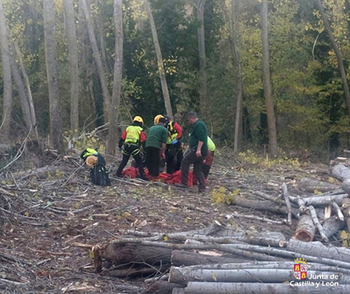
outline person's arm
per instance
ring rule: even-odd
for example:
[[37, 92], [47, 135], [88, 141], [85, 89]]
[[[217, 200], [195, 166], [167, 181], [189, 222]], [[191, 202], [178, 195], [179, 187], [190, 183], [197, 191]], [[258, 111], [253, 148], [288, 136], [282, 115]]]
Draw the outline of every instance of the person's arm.
[[201, 149], [203, 145], [203, 141], [198, 141], [197, 150], [196, 151], [196, 155], [197, 157], [201, 157], [202, 156]]
[[166, 143], [162, 143], [161, 152], [161, 158], [164, 159], [165, 157]]
[[206, 129], [204, 124], [199, 124], [196, 129], [197, 133], [198, 143], [196, 153], [197, 158], [202, 156], [202, 154], [201, 150], [204, 143], [204, 140], [207, 140], [207, 136]]
[[124, 142], [126, 138], [126, 130], [124, 130], [120, 139], [119, 142], [118, 146], [119, 148], [120, 149], [124, 143]]
[[179, 124], [175, 122], [173, 128], [174, 126], [175, 132], [176, 130], [177, 135], [176, 139], [179, 140], [182, 136], [182, 129]]

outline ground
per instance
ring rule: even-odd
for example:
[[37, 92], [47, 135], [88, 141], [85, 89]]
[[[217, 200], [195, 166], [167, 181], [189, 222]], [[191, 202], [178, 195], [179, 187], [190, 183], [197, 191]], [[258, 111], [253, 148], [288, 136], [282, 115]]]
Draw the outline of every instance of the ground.
[[321, 165], [301, 164], [295, 161], [272, 162], [263, 157], [257, 161], [247, 157], [238, 159], [237, 157], [217, 154], [209, 177], [207, 193], [203, 195], [197, 193], [196, 187], [186, 190], [160, 183], [126, 179], [112, 179], [112, 187], [94, 186], [87, 181], [88, 170], [75, 164], [76, 160], [64, 160], [60, 158], [51, 161], [42, 173], [28, 172], [21, 173], [10, 167], [2, 173], [1, 187], [14, 196], [0, 192], [0, 220], [3, 224], [0, 228], [0, 293], [138, 293], [146, 286], [142, 279], [120, 279], [98, 275], [94, 271], [90, 254], [90, 245], [105, 243], [125, 234], [127, 230], [135, 230], [147, 232], [177, 232], [207, 227], [215, 220], [233, 229], [252, 233], [265, 231], [282, 232], [288, 240], [293, 234], [297, 223], [294, 219], [292, 226], [281, 224], [270, 224], [265, 222], [236, 217], [230, 219], [226, 217], [234, 212], [259, 216], [281, 221], [285, 216], [253, 210], [235, 205], [227, 205], [230, 201], [219, 195], [239, 195], [243, 197], [254, 198], [254, 191], [260, 191], [278, 197], [281, 183], [286, 182], [290, 193], [295, 194], [305, 193], [297, 188], [299, 178], [306, 176], [328, 180], [328, 168]]

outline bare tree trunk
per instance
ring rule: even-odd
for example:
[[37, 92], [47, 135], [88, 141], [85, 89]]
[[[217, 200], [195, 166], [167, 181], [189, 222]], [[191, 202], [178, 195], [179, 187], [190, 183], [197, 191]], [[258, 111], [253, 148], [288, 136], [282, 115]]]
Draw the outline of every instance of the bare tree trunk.
[[277, 133], [275, 113], [274, 108], [274, 104], [272, 94], [272, 90], [270, 78], [269, 57], [268, 27], [268, 5], [267, 0], [263, 0], [262, 3], [261, 15], [262, 33], [262, 59], [263, 81], [264, 94], [266, 106], [266, 110], [268, 122], [269, 146], [269, 151], [270, 155], [275, 156], [277, 155]]
[[55, 40], [55, 17], [54, 12], [55, 6], [54, 1], [50, 0], [43, 0], [44, 14], [44, 28], [45, 50], [45, 54], [47, 77], [49, 92], [50, 116], [50, 141], [54, 148], [58, 150], [58, 152], [62, 152], [63, 150], [62, 126], [59, 99], [58, 75], [57, 70], [57, 52]]
[[113, 91], [110, 110], [109, 113], [109, 127], [107, 149], [107, 154], [111, 155], [115, 155], [115, 151], [117, 143], [118, 134], [117, 133], [117, 124], [118, 120], [119, 110], [121, 91], [122, 75], [123, 53], [123, 37], [122, 14], [122, 0], [114, 0], [114, 11], [115, 33], [115, 53], [114, 76]]
[[95, 35], [90, 15], [89, 9], [87, 5], [86, 0], [82, 0], [81, 2], [84, 12], [87, 23], [87, 27], [90, 41], [97, 67], [102, 89], [104, 101], [104, 113], [105, 123], [107, 120], [111, 102], [111, 97], [108, 88], [106, 79], [105, 72], [99, 52]]
[[237, 77], [236, 107], [235, 125], [234, 148], [234, 152], [238, 152], [240, 150], [242, 141], [242, 113], [243, 95], [243, 91], [242, 70], [240, 56], [239, 52], [238, 37], [237, 38], [238, 32], [238, 25], [236, 15], [238, 15], [238, 0], [231, 0], [232, 30], [232, 41], [234, 53], [234, 57], [237, 63], [238, 70]]
[[200, 23], [200, 27], [198, 29], [198, 42], [199, 62], [200, 84], [200, 88], [199, 92], [200, 98], [200, 112], [203, 118], [208, 118], [208, 113], [207, 80], [206, 59], [205, 42], [204, 19], [204, 12], [205, 4], [206, 0], [197, 0], [197, 19]]
[[338, 47], [334, 37], [328, 20], [325, 13], [324, 9], [322, 5], [321, 0], [315, 0], [317, 6], [323, 20], [325, 29], [327, 32], [337, 59], [338, 65], [339, 70], [341, 75], [343, 88], [344, 90], [344, 94], [346, 98], [346, 102], [348, 111], [349, 119], [350, 117], [350, 94], [348, 82], [346, 73], [343, 62], [343, 58], [341, 52]]
[[73, 0], [65, 0], [63, 1], [65, 16], [65, 22], [67, 38], [68, 48], [69, 54], [70, 76], [70, 94], [71, 98], [70, 103], [70, 126], [72, 135], [76, 136], [79, 130], [79, 81], [78, 58], [78, 49], [76, 29], [75, 24], [74, 13]]
[[4, 83], [3, 88], [4, 86], [3, 105], [3, 112], [2, 121], [0, 129], [1, 133], [3, 136], [2, 141], [8, 140], [10, 129], [10, 125], [12, 106], [12, 87], [11, 66], [7, 32], [2, 0], [0, 0], [0, 43], [2, 56], [2, 60], [3, 74]]
[[144, 0], [145, 6], [145, 8], [147, 12], [150, 23], [152, 34], [154, 44], [157, 58], [158, 69], [159, 75], [161, 82], [163, 96], [167, 115], [173, 118], [173, 114], [171, 104], [168, 88], [166, 79], [164, 66], [160, 47], [157, 33], [155, 23], [154, 21], [152, 12], [148, 0]]

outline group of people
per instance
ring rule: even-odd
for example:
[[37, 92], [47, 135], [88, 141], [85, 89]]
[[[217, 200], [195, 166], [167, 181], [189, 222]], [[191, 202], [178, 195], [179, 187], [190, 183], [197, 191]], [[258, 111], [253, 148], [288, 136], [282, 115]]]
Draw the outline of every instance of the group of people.
[[[143, 129], [143, 119], [139, 116], [135, 116], [131, 125], [126, 128], [123, 132], [118, 145], [123, 155], [122, 160], [116, 172], [116, 177], [121, 177], [123, 170], [132, 155], [138, 168], [140, 178], [144, 180], [149, 180], [145, 177], [144, 166], [146, 166], [150, 177], [159, 177], [161, 161], [165, 161], [167, 166], [166, 171], [169, 175], [181, 169], [181, 187], [188, 187], [188, 177], [190, 164], [193, 164], [193, 171], [198, 183], [199, 192], [205, 192], [205, 180], [208, 176], [211, 165], [214, 157], [215, 145], [208, 135], [206, 126], [202, 120], [200, 120], [195, 112], [189, 112], [187, 115], [188, 120], [192, 127], [191, 133], [189, 139], [189, 147], [185, 154], [183, 154], [182, 133], [182, 129], [180, 125], [169, 117], [165, 115], [157, 115], [154, 119], [154, 124], [148, 131], [147, 136]], [[85, 159], [88, 165], [87, 159], [98, 154], [92, 154], [94, 149], [87, 149], [91, 152], [85, 152], [81, 157]]]

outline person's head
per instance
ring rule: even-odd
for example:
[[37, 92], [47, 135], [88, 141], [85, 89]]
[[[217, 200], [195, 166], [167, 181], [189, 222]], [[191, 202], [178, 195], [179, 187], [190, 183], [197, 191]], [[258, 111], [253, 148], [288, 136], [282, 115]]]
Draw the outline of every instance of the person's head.
[[164, 127], [167, 123], [166, 119], [164, 117], [160, 117], [162, 118], [159, 118], [158, 124], [164, 125]]
[[142, 126], [144, 122], [141, 116], [135, 116], [133, 120], [133, 124], [135, 125]]
[[163, 118], [164, 120], [164, 116], [160, 114], [154, 117], [154, 123], [155, 125], [158, 124], [160, 119]]
[[171, 120], [171, 119], [168, 115], [164, 115], [164, 118], [168, 124]]
[[196, 112], [192, 111], [190, 111], [187, 115], [188, 120], [190, 124], [194, 124], [198, 119], [198, 116]]

